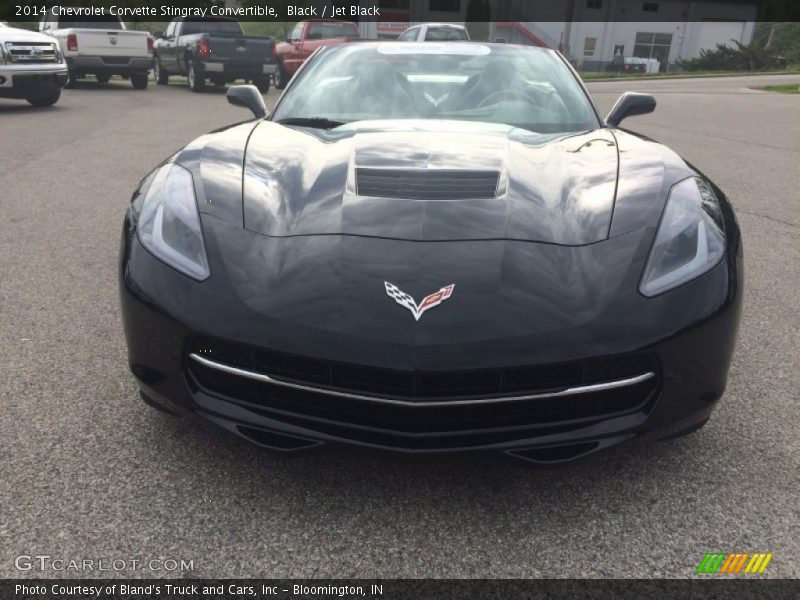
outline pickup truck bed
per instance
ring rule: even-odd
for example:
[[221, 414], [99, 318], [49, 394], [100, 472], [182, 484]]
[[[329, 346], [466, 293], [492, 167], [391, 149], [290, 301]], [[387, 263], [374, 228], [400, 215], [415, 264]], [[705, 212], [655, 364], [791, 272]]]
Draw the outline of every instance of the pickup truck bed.
[[107, 82], [113, 74], [130, 79], [134, 89], [146, 89], [148, 82], [148, 74], [152, 66], [152, 39], [147, 32], [127, 30], [122, 22], [111, 17], [98, 18], [87, 18], [79, 21], [49, 14], [40, 23], [40, 31], [57, 39], [69, 67], [67, 87], [73, 87], [79, 79], [91, 74], [101, 83]]

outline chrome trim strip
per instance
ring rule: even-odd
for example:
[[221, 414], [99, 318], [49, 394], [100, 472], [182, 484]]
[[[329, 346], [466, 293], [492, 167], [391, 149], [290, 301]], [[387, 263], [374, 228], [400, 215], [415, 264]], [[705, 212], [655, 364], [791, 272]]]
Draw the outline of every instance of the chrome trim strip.
[[514, 396], [445, 401], [426, 401], [400, 400], [355, 394], [324, 388], [313, 387], [275, 379], [267, 375], [253, 372], [209, 360], [195, 353], [191, 353], [189, 358], [209, 368], [259, 381], [289, 388], [351, 399], [417, 408], [474, 405], [542, 399], [584, 394], [615, 389], [638, 384], [655, 376], [655, 372], [649, 372], [630, 378], [597, 384], [574, 387], [559, 391], [519, 396]]

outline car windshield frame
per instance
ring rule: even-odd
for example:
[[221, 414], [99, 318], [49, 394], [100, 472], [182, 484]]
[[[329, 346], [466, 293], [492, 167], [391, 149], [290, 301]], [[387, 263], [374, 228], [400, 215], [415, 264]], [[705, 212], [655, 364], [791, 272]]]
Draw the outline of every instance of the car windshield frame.
[[[570, 134], [602, 128], [604, 124], [583, 82], [563, 56], [553, 50], [535, 47], [470, 41], [448, 42], [388, 42], [359, 42], [321, 48], [302, 66], [276, 104], [269, 119], [273, 121], [326, 119], [347, 124], [363, 121], [424, 120], [467, 121], [495, 126], [503, 125], [543, 134]], [[371, 115], [355, 110], [347, 112], [354, 102], [348, 102], [347, 83], [357, 84], [359, 78], [369, 82], [369, 75], [359, 72], [363, 68], [388, 70], [386, 63], [391, 63], [393, 73], [388, 87], [394, 86], [393, 77], [398, 74], [406, 112], [391, 112], [385, 102], [375, 101], [369, 104]], [[520, 89], [497, 90], [480, 101], [458, 105], [459, 97], [477, 83], [487, 84], [480, 79], [497, 70], [498, 65], [511, 77], [519, 76], [513, 83]], [[371, 62], [385, 63], [378, 67], [368, 67]], [[451, 107], [444, 103], [452, 93]], [[327, 98], [328, 105], [318, 101], [318, 97]], [[387, 85], [375, 85], [375, 89], [385, 89]], [[361, 106], [366, 106], [370, 99], [364, 98]], [[348, 60], [356, 64], [345, 69]], [[435, 86], [429, 92], [426, 83]], [[418, 98], [425, 98], [432, 107]], [[512, 71], [505, 63], [517, 68]], [[340, 106], [331, 108], [338, 101]]]

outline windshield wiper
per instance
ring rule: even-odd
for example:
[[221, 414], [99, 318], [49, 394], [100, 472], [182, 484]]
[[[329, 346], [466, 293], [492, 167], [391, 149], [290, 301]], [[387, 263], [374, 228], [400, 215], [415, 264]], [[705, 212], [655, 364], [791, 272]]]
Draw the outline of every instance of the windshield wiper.
[[276, 122], [283, 125], [291, 125], [321, 129], [332, 129], [348, 123], [345, 121], [339, 121], [333, 120], [323, 117], [295, 117], [277, 120]]

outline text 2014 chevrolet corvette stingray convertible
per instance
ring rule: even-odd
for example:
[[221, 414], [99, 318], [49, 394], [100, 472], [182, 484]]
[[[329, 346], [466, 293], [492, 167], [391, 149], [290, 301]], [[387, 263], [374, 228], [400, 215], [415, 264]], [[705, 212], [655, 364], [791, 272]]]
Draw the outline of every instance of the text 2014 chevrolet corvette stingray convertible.
[[170, 411], [198, 415], [263, 447], [293, 451], [335, 442], [409, 453], [494, 451], [541, 463], [568, 461], [640, 436], [671, 437], [702, 427], [725, 389], [741, 308], [742, 252], [739, 229], [731, 204], [714, 184], [665, 146], [616, 127], [624, 117], [654, 110], [652, 96], [625, 93], [603, 121], [572, 67], [554, 50], [504, 44], [363, 42], [322, 49], [303, 66], [267, 118], [263, 99], [250, 85], [230, 88], [229, 102], [249, 107], [257, 118], [198, 138], [154, 169], [135, 191], [124, 224], [120, 264], [120, 287], [130, 365], [146, 402]]

